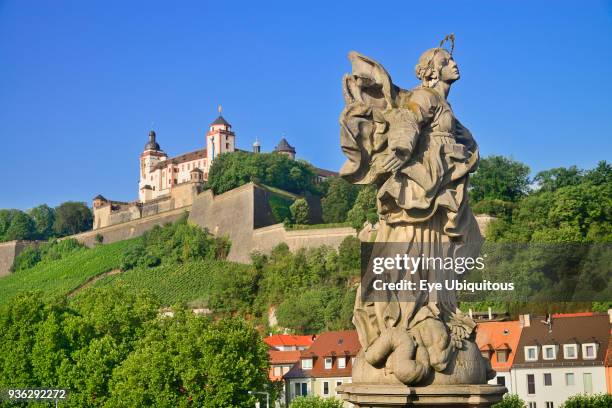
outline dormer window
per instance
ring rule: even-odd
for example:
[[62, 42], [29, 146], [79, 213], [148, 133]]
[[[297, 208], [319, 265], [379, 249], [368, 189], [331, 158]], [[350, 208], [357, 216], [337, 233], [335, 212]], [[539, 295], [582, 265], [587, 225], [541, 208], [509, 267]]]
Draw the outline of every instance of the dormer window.
[[324, 368], [327, 369], [331, 369], [332, 367], [333, 361], [331, 357], [326, 357], [324, 361]]
[[346, 367], [346, 358], [344, 357], [339, 357], [338, 360], [338, 368], [340, 368], [341, 369]]
[[564, 354], [564, 358], [567, 359], [577, 359], [577, 353], [578, 355], [577, 349], [577, 345], [575, 344], [566, 344], [564, 345], [563, 346]]
[[313, 359], [311, 358], [306, 358], [301, 360], [301, 368], [304, 369], [309, 370], [313, 368]]
[[538, 359], [538, 347], [536, 346], [527, 346], [524, 348], [525, 352], [525, 360], [528, 361], [537, 361]]
[[582, 344], [582, 353], [583, 359], [595, 359], [596, 357], [597, 352], [597, 348], [595, 343], [584, 343], [586, 344]]
[[547, 345], [543, 346], [543, 359], [546, 360], [554, 360], [556, 357], [556, 346], [554, 345]]
[[507, 362], [508, 358], [508, 350], [497, 350], [496, 352], [497, 362], [502, 363], [503, 363]]

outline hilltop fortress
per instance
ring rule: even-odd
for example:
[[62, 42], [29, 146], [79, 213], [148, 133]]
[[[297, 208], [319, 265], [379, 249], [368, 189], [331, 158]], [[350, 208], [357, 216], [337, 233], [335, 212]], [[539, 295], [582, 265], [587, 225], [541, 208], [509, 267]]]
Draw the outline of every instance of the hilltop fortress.
[[[245, 151], [236, 148], [236, 136], [231, 125], [222, 115], [219, 107], [219, 116], [211, 123], [205, 136], [206, 147], [170, 158], [161, 148], [153, 129], [149, 134], [149, 138], [139, 159], [139, 172], [138, 201], [126, 202], [110, 200], [101, 195], [96, 196], [93, 201], [94, 221], [93, 230], [151, 216], [164, 212], [191, 206], [196, 196], [203, 191], [204, 182], [208, 180], [208, 173], [215, 158], [220, 154], [228, 152]], [[295, 159], [296, 151], [283, 137], [273, 151]], [[317, 182], [321, 182], [328, 177], [338, 175], [334, 172], [314, 167]], [[260, 143], [256, 140], [253, 144], [253, 155], [261, 152]]]
[[[356, 236], [356, 231], [351, 227], [333, 228], [318, 228], [299, 230], [288, 230], [273, 210], [273, 203], [290, 203], [299, 196], [268, 186], [251, 183], [216, 196], [209, 190], [204, 189], [212, 163], [220, 153], [243, 151], [236, 148], [236, 136], [230, 123], [219, 112], [219, 116], [211, 123], [205, 136], [205, 147], [201, 149], [170, 158], [161, 148], [154, 131], [150, 131], [149, 138], [139, 159], [139, 189], [138, 200], [131, 202], [110, 200], [101, 195], [96, 196], [93, 201], [94, 222], [93, 230], [74, 236], [91, 247], [96, 242], [109, 243], [138, 236], [155, 226], [174, 221], [189, 211], [189, 220], [216, 235], [227, 235], [232, 243], [229, 259], [240, 262], [249, 262], [252, 250], [267, 252], [283, 241], [293, 250], [303, 247], [326, 245], [337, 247], [346, 236]], [[318, 197], [306, 195], [310, 211], [309, 216], [311, 223], [322, 223], [320, 201]], [[283, 137], [273, 151], [295, 159], [296, 151]], [[314, 167], [316, 182], [320, 182], [338, 173]], [[250, 153], [258, 155], [261, 151], [260, 143], [256, 140]]]

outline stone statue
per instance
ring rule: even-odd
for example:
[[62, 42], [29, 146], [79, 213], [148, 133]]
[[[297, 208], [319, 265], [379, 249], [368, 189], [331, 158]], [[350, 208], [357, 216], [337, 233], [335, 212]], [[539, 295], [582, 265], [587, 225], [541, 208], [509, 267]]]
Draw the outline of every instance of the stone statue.
[[[340, 171], [342, 177], [354, 184], [372, 184], [376, 186], [379, 223], [376, 239], [377, 246], [384, 248], [386, 243], [402, 243], [405, 253], [419, 253], [427, 256], [456, 257], [463, 250], [478, 251], [482, 240], [477, 223], [468, 203], [467, 185], [469, 173], [476, 171], [479, 157], [477, 145], [468, 129], [456, 118], [447, 99], [452, 84], [460, 78], [458, 67], [452, 56], [455, 36], [449, 35], [441, 42], [439, 47], [424, 51], [416, 66], [416, 75], [422, 84], [409, 91], [394, 84], [385, 69], [377, 62], [356, 52], [351, 52], [352, 74], [343, 77], [343, 89], [346, 105], [340, 117], [342, 150], [348, 159]], [[455, 292], [442, 290], [434, 293], [423, 291], [410, 300], [395, 298], [377, 302], [362, 299], [361, 290], [357, 294], [353, 319], [363, 349], [353, 367], [353, 382], [415, 385], [450, 384], [483, 384], [495, 375], [474, 342], [474, 322], [458, 310]], [[421, 268], [415, 275], [406, 279], [445, 280], [444, 271]], [[450, 51], [442, 47], [448, 40], [452, 45]]]

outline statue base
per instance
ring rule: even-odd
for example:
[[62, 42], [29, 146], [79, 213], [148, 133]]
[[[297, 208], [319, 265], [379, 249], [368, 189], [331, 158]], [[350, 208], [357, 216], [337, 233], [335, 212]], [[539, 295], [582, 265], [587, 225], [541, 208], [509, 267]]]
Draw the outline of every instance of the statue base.
[[507, 389], [503, 386], [485, 384], [481, 385], [434, 385], [417, 387], [395, 384], [350, 383], [341, 385], [337, 391], [344, 401], [352, 403], [356, 407], [362, 408], [423, 407], [459, 407], [463, 408], [490, 407], [501, 400]]

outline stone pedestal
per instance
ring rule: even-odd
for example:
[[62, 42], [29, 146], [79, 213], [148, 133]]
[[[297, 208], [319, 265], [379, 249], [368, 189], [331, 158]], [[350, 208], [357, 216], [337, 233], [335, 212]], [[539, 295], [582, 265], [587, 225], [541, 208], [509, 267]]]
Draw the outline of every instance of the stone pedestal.
[[352, 403], [355, 407], [362, 408], [423, 407], [459, 407], [463, 408], [490, 407], [501, 400], [503, 396], [507, 391], [505, 387], [496, 385], [433, 385], [421, 387], [412, 387], [403, 385], [354, 383], [341, 385], [338, 390], [343, 400]]

